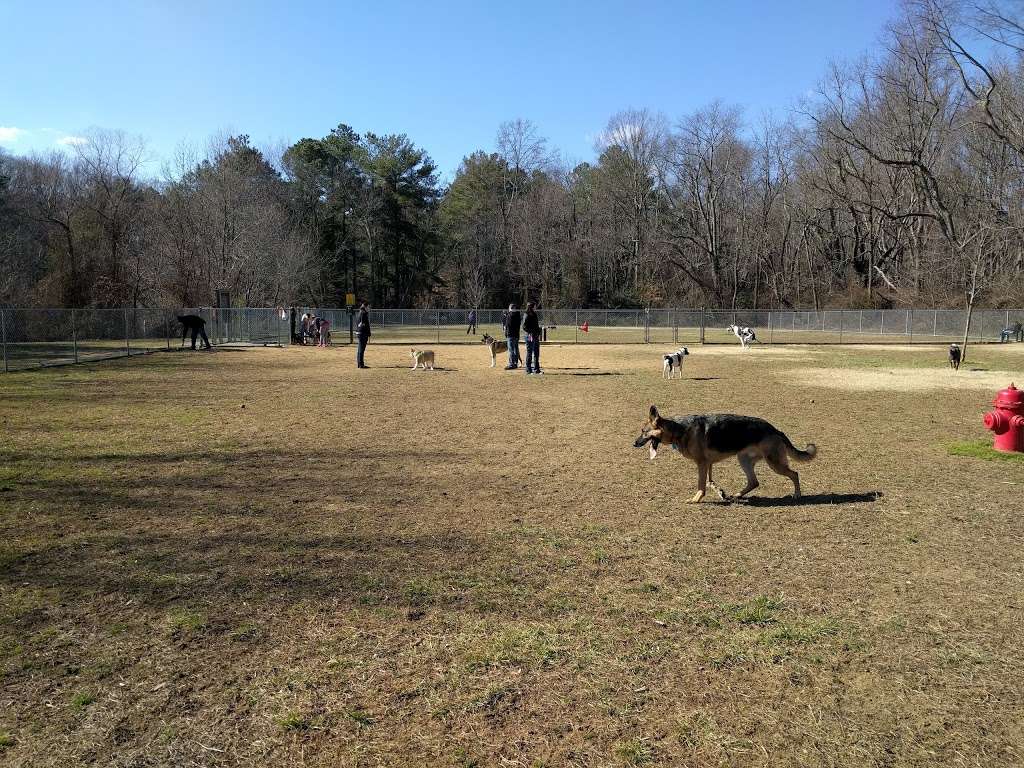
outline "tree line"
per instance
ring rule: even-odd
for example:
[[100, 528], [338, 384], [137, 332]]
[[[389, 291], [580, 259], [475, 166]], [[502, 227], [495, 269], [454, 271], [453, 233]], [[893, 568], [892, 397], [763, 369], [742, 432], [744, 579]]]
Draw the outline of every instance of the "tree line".
[[675, 120], [640, 108], [614, 114], [598, 138], [596, 160], [568, 167], [533, 123], [520, 119], [501, 124], [493, 147], [468, 153], [446, 187], [428, 153], [403, 134], [359, 133], [344, 123], [322, 138], [306, 138], [276, 152], [258, 148], [244, 135], [225, 137], [197, 156], [183, 151], [157, 179], [145, 175], [146, 147], [121, 132], [94, 131], [67, 153], [22, 157], [0, 152], [0, 304], [30, 306], [197, 306], [211, 303], [215, 290], [227, 290], [240, 306], [339, 305], [350, 291], [378, 306], [497, 306], [529, 299], [546, 306], [616, 307], [703, 306], [743, 308], [935, 306], [1024, 305], [1024, 24], [1020, 0], [911, 0], [886, 31], [882, 48], [857, 62], [830, 67], [816, 92], [783, 119], [745, 120], [741, 109], [718, 101]]

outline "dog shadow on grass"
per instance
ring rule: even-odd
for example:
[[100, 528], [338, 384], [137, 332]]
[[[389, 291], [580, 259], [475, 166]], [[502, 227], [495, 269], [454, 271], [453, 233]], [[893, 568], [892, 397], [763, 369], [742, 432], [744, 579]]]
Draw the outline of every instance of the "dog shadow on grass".
[[603, 371], [590, 368], [545, 368], [545, 374], [551, 376], [616, 376], [631, 375], [623, 372], [613, 371]]
[[[404, 365], [377, 365], [370, 368], [386, 369], [405, 370], [411, 372], [414, 370], [410, 366]], [[427, 373], [433, 372], [442, 373], [447, 373], [456, 372], [460, 369], [454, 368], [449, 368], [438, 366], [433, 369], [426, 370]], [[423, 372], [423, 369], [418, 369], [422, 372]]]
[[884, 495], [880, 490], [861, 493], [830, 493], [803, 495], [798, 498], [788, 496], [775, 498], [754, 496], [741, 499], [733, 499], [732, 501], [754, 507], [781, 507], [819, 505], [832, 505], [866, 503], [879, 501]]

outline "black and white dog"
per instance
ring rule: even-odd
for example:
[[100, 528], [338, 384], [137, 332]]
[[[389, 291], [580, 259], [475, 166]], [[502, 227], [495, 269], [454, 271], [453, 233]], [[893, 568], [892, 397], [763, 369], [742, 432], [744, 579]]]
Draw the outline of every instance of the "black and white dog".
[[731, 325], [726, 328], [730, 331], [740, 340], [742, 348], [746, 349], [749, 344], [757, 341], [756, 334], [753, 328], [749, 327], [742, 327], [735, 325]]
[[674, 372], [678, 372], [678, 377], [682, 379], [682, 371], [683, 357], [689, 354], [688, 349], [684, 346], [674, 352], [663, 355], [663, 378], [672, 379]]

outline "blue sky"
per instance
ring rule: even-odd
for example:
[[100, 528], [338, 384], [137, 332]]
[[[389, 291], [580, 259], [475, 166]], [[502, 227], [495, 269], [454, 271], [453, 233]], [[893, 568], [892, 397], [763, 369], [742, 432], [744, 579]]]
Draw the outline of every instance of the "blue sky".
[[492, 149], [500, 122], [520, 117], [532, 120], [555, 147], [571, 162], [593, 158], [593, 140], [616, 110], [647, 107], [676, 118], [716, 99], [742, 106], [751, 121], [768, 109], [782, 115], [821, 79], [829, 61], [854, 58], [876, 46], [884, 25], [897, 12], [895, 0], [741, 0], [657, 2], [444, 2], [355, 3], [297, 0], [293, 2], [204, 2], [200, 0], [136, 0], [132, 2], [61, 2], [0, 0], [4, 44], [0, 49], [0, 146], [16, 154], [59, 148], [92, 126], [143, 135], [153, 156], [152, 173], [184, 143], [203, 147], [210, 136], [228, 131], [249, 134], [257, 144], [292, 142], [306, 136], [320, 137], [342, 121], [362, 132], [405, 133], [429, 152], [449, 179], [464, 155], [476, 149]]

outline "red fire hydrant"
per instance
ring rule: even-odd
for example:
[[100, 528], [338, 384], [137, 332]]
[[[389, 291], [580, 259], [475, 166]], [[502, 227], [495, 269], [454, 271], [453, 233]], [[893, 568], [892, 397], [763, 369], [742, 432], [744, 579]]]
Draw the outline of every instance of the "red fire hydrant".
[[1024, 392], [1017, 389], [1012, 383], [1008, 388], [998, 392], [993, 402], [996, 409], [985, 414], [984, 419], [984, 426], [995, 433], [994, 450], [1005, 452], [1024, 452]]

